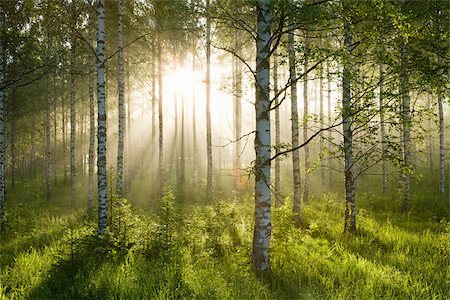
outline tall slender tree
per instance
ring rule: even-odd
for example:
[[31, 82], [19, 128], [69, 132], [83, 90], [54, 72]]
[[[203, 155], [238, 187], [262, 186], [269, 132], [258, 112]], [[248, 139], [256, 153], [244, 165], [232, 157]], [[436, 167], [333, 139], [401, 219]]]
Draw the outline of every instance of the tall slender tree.
[[76, 108], [75, 110], [76, 103], [75, 72], [76, 74], [75, 50], [75, 46], [77, 42], [76, 36], [77, 32], [77, 10], [76, 5], [77, 1], [72, 1], [71, 32], [71, 38], [70, 61], [71, 68], [70, 83], [70, 162], [71, 184], [71, 205], [75, 206], [77, 202], [77, 192], [76, 167], [75, 145], [76, 132]]
[[[89, 41], [91, 49], [89, 49], [89, 58], [88, 56], [89, 64], [89, 129], [89, 161], [88, 198], [88, 210], [91, 214], [94, 206], [94, 173], [95, 151], [94, 152], [95, 144], [95, 113], [94, 90], [94, 72], [95, 56], [93, 50], [93, 46], [95, 37], [95, 33], [94, 29], [95, 19], [94, 14], [92, 9], [89, 15]], [[94, 7], [94, 3], [93, 1], [90, 3], [93, 9]]]
[[[310, 41], [309, 32], [308, 28], [305, 32], [305, 49], [303, 65], [305, 75], [303, 83], [303, 99], [304, 103], [303, 116], [303, 120], [302, 124], [303, 128], [303, 140], [305, 143], [308, 139], [309, 113], [308, 86], [308, 77], [309, 77], [307, 73], [309, 61], [309, 47]], [[308, 202], [309, 198], [309, 194], [310, 162], [309, 158], [310, 154], [309, 146], [307, 143], [304, 147], [304, 167], [305, 175], [304, 179], [303, 200], [304, 203]]]
[[344, 158], [345, 162], [344, 165], [345, 187], [345, 208], [344, 231], [348, 231], [352, 232], [356, 231], [356, 212], [355, 199], [354, 178], [353, 169], [354, 165], [353, 160], [353, 143], [352, 120], [351, 97], [351, 66], [350, 57], [352, 50], [352, 42], [350, 28], [350, 24], [345, 24], [345, 32], [344, 45], [347, 56], [344, 61], [342, 82], [343, 82], [342, 111], [344, 146]]
[[207, 175], [206, 198], [207, 202], [211, 202], [213, 197], [213, 185], [212, 181], [213, 177], [212, 144], [211, 121], [211, 111], [210, 107], [211, 97], [211, 82], [210, 69], [211, 65], [210, 61], [211, 53], [211, 19], [210, 4], [210, 0], [206, 0], [206, 80], [205, 78], [206, 84], [206, 133], [207, 155]]
[[[444, 195], [445, 191], [445, 153], [444, 126], [445, 128], [444, 121], [443, 96], [443, 87], [440, 87], [438, 91], [438, 97], [437, 95], [438, 104], [439, 126], [439, 159], [440, 179], [439, 190], [441, 195]], [[442, 56], [438, 54], [438, 62], [439, 68], [442, 68]]]
[[384, 195], [388, 194], [387, 193], [387, 162], [385, 158], [386, 148], [386, 133], [384, 101], [384, 65], [380, 63], [380, 85], [379, 87], [380, 91], [379, 98], [380, 120], [381, 147], [382, 155], [382, 190]]
[[[319, 121], [320, 131], [324, 130], [324, 110], [323, 79], [324, 73], [323, 68], [323, 64], [320, 64], [319, 69]], [[322, 159], [321, 161], [321, 179], [322, 191], [326, 191], [325, 169], [325, 165]], [[321, 152], [324, 147], [324, 138], [322, 132], [320, 135], [319, 144], [319, 148]]]
[[97, 118], [98, 126], [97, 138], [98, 146], [97, 150], [98, 186], [98, 234], [101, 235], [105, 234], [107, 223], [107, 177], [106, 160], [107, 132], [106, 123], [107, 119], [106, 108], [105, 81], [105, 0], [97, 0], [97, 81], [98, 116]]
[[[328, 126], [331, 126], [332, 122], [332, 116], [331, 95], [331, 84], [332, 78], [331, 71], [330, 60], [327, 60], [326, 64], [327, 70], [327, 98], [328, 122]], [[328, 177], [328, 181], [329, 189], [331, 189], [333, 185], [333, 174], [332, 157], [331, 154], [328, 160], [328, 170], [329, 168]], [[328, 132], [328, 148], [331, 149], [332, 147], [332, 132], [330, 129]]]
[[[299, 145], [299, 126], [297, 92], [297, 78], [296, 65], [295, 40], [293, 27], [288, 34], [288, 52], [289, 68], [291, 100], [291, 123], [292, 145], [293, 150], [292, 153], [294, 187], [293, 210], [296, 224], [300, 226], [301, 214], [301, 185], [300, 162], [300, 154], [298, 149]], [[294, 5], [293, 4], [292, 0], [290, 0], [290, 6]]]
[[402, 115], [403, 137], [403, 161], [404, 165], [402, 169], [403, 181], [404, 181], [402, 211], [405, 212], [409, 211], [410, 207], [411, 187], [411, 170], [410, 135], [411, 119], [408, 74], [407, 42], [401, 37], [400, 56], [401, 63], [400, 80], [400, 89], [401, 103]]
[[[196, 107], [196, 89], [193, 85], [192, 92], [192, 148], [193, 153], [192, 156], [193, 161], [192, 164], [192, 185], [194, 192], [197, 186], [198, 166], [197, 140]], [[195, 75], [196, 69], [196, 43], [194, 39], [192, 54], [192, 71]]]
[[[46, 74], [46, 83], [45, 81], [46, 94], [45, 122], [45, 160], [46, 196], [48, 202], [52, 199], [52, 163], [51, 140], [51, 115], [50, 113], [52, 100], [51, 96], [50, 85], [50, 77], [51, 75], [50, 68], [48, 68]], [[50, 61], [51, 55], [50, 53], [52, 45], [51, 46], [50, 28], [47, 28], [47, 34], [46, 57], [46, 62], [49, 67], [50, 65]], [[48, 18], [51, 9], [48, 1], [47, 6], [47, 16]], [[50, 24], [46, 25], [50, 27]], [[50, 23], [50, 20], [47, 21]]]
[[5, 14], [2, 2], [0, 4], [0, 231], [1, 231], [5, 216], [5, 197], [6, 177], [5, 166], [6, 168], [5, 147], [5, 113], [4, 109], [5, 95], [4, 87], [5, 77]]
[[[242, 93], [242, 65], [239, 59], [233, 55], [233, 68], [234, 72], [233, 77], [234, 81], [234, 93], [233, 91], [234, 99], [234, 122], [235, 144], [234, 155], [235, 183], [235, 188], [239, 193], [240, 187], [240, 172], [241, 166], [240, 162], [241, 150], [241, 144], [240, 139], [242, 132], [242, 107], [241, 103]], [[235, 55], [241, 57], [242, 55], [242, 50], [241, 39], [239, 30], [235, 29]]]
[[164, 179], [165, 174], [164, 173], [163, 146], [163, 141], [164, 143], [163, 136], [163, 83], [162, 79], [163, 73], [162, 75], [163, 70], [162, 51], [162, 41], [161, 24], [161, 20], [157, 19], [157, 49], [158, 71], [158, 111], [159, 133], [159, 164], [158, 168], [159, 176], [159, 194], [162, 195], [165, 180]]
[[269, 64], [271, 40], [270, 28], [272, 19], [269, 0], [257, 0], [256, 4], [257, 22], [256, 57], [256, 100], [255, 104], [256, 118], [255, 148], [256, 158], [254, 169], [255, 177], [255, 205], [254, 226], [252, 256], [253, 266], [258, 271], [266, 271], [270, 269], [269, 251], [270, 247], [271, 229], [271, 193], [270, 189], [271, 143], [270, 118], [270, 69]]
[[123, 50], [123, 13], [122, 15], [123, 7], [122, 0], [118, 0], [118, 67], [118, 95], [119, 93], [118, 102], [118, 118], [119, 122], [118, 135], [117, 171], [117, 175], [116, 190], [118, 198], [122, 198], [123, 169], [124, 157], [124, 149], [125, 119], [124, 96], [124, 73]]

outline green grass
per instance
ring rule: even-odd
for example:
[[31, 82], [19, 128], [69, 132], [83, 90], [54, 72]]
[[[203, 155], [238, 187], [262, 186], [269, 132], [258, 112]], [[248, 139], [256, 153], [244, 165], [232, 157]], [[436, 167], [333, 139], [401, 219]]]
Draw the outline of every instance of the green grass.
[[[243, 201], [229, 200], [207, 206], [184, 206], [182, 214], [166, 199], [165, 210], [154, 212], [148, 210], [130, 209], [128, 205], [114, 206], [113, 228], [105, 239], [95, 237], [95, 220], [89, 219], [82, 208], [73, 210], [67, 208], [67, 198], [56, 199], [52, 205], [47, 205], [32, 193], [24, 188], [15, 194], [16, 201], [9, 209], [7, 231], [1, 236], [0, 253], [0, 299], [167, 299], [177, 298], [202, 299], [447, 299], [449, 295], [450, 269], [450, 223], [438, 214], [429, 211], [400, 215], [394, 208], [398, 204], [391, 198], [378, 198], [372, 195], [359, 194], [358, 231], [356, 235], [342, 234], [343, 204], [341, 198], [333, 194], [317, 197], [302, 209], [305, 228], [299, 230], [293, 226], [290, 204], [273, 210], [273, 231], [271, 249], [272, 272], [261, 278], [251, 270], [251, 248], [253, 208], [251, 198]], [[417, 194], [414, 207], [426, 207], [421, 201], [443, 201], [426, 199]]]

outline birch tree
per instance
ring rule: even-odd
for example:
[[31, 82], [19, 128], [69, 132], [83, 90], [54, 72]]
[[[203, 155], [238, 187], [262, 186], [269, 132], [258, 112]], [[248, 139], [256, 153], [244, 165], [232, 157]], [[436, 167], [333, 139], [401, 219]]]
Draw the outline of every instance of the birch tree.
[[[95, 145], [95, 114], [94, 91], [94, 70], [95, 58], [93, 50], [93, 46], [94, 41], [95, 37], [94, 27], [95, 19], [92, 10], [89, 15], [89, 42], [92, 49], [89, 49], [89, 58], [88, 56], [89, 64], [89, 129], [89, 162], [88, 197], [88, 211], [92, 212], [94, 205], [94, 169], [95, 153], [94, 149]], [[91, 5], [93, 8], [94, 3], [91, 1]]]
[[[307, 72], [308, 68], [309, 52], [309, 30], [305, 30], [305, 51], [304, 56], [303, 67], [305, 75], [303, 82], [303, 100], [304, 104], [303, 115], [303, 124], [302, 122], [303, 130], [303, 140], [305, 143], [308, 139], [308, 121], [309, 117], [308, 88], [308, 76]], [[307, 143], [304, 147], [304, 167], [305, 175], [304, 180], [303, 201], [304, 203], [308, 202], [309, 198], [310, 161], [309, 159], [310, 153], [309, 146]]]
[[[51, 141], [51, 126], [50, 128], [51, 121], [51, 117], [50, 113], [52, 98], [51, 100], [50, 83], [50, 78], [51, 74], [49, 69], [47, 70], [45, 86], [46, 90], [46, 97], [45, 120], [45, 165], [46, 197], [49, 202], [52, 198], [52, 164]], [[49, 28], [47, 28], [47, 34], [46, 61], [47, 65], [50, 65], [50, 58], [51, 40], [50, 35]], [[47, 2], [47, 18], [51, 9], [49, 6], [49, 2]], [[46, 20], [50, 23], [50, 19]], [[48, 23], [47, 26], [51, 26]]]
[[[323, 68], [323, 64], [320, 64], [319, 69], [319, 124], [321, 132], [324, 128], [324, 110], [323, 79], [324, 73]], [[321, 166], [321, 183], [323, 193], [326, 189], [325, 174], [325, 165], [322, 159]], [[321, 150], [324, 149], [324, 139], [323, 134], [320, 135], [319, 144], [319, 151], [323, 151]]]
[[[299, 150], [299, 124], [297, 98], [297, 80], [296, 65], [295, 42], [294, 33], [292, 29], [288, 34], [288, 49], [289, 71], [291, 86], [290, 84], [291, 100], [291, 123], [292, 145], [293, 150], [292, 153], [294, 187], [293, 210], [296, 224], [300, 226], [301, 214], [301, 182]], [[292, 7], [292, 0], [290, 0], [290, 7]]]
[[211, 43], [210, 30], [211, 32], [210, 0], [206, 0], [206, 80], [205, 78], [206, 86], [206, 133], [207, 155], [207, 170], [206, 201], [211, 202], [213, 197], [212, 192], [213, 187], [212, 184], [212, 174], [213, 170], [212, 153], [212, 147], [211, 124], [211, 108], [210, 110], [211, 94], [210, 69]]
[[356, 232], [356, 216], [355, 195], [354, 182], [353, 165], [354, 167], [353, 158], [353, 143], [352, 122], [351, 99], [351, 59], [352, 45], [351, 34], [349, 24], [345, 24], [345, 32], [344, 45], [347, 56], [344, 61], [342, 83], [343, 81], [342, 110], [343, 126], [344, 148], [343, 147], [345, 163], [344, 165], [345, 187], [345, 208], [344, 231]]
[[[238, 58], [233, 55], [233, 73], [234, 85], [233, 83], [234, 91], [233, 93], [234, 97], [234, 119], [235, 147], [234, 151], [235, 157], [234, 156], [235, 184], [235, 188], [239, 193], [240, 187], [240, 170], [241, 166], [240, 162], [241, 150], [241, 144], [240, 139], [242, 132], [242, 108], [241, 104], [242, 92], [242, 65]], [[240, 39], [241, 39], [240, 35], [239, 30], [236, 29], [234, 34], [235, 44], [235, 52], [237, 57], [242, 57], [242, 47]]]
[[[194, 191], [195, 191], [197, 183], [198, 168], [197, 137], [196, 111], [196, 91], [195, 86], [193, 86], [192, 93], [192, 149], [193, 152], [192, 157], [192, 186]], [[195, 75], [196, 69], [196, 44], [194, 39], [192, 54], [192, 71]]]
[[76, 34], [77, 16], [76, 5], [76, 1], [72, 1], [71, 34], [71, 38], [70, 61], [71, 68], [70, 81], [70, 163], [71, 185], [71, 205], [75, 206], [77, 202], [76, 175], [75, 139], [76, 131], [76, 112], [75, 108], [76, 102], [75, 77], [76, 66], [75, 65], [75, 56]]
[[[437, 98], [438, 102], [439, 127], [439, 168], [440, 172], [439, 191], [442, 196], [445, 192], [445, 156], [444, 125], [443, 99], [443, 87], [438, 88], [438, 94]], [[438, 54], [438, 64], [439, 68], [442, 68], [442, 56]]]
[[410, 136], [411, 118], [409, 89], [407, 59], [407, 46], [406, 41], [402, 38], [400, 50], [400, 65], [400, 86], [401, 108], [401, 112], [403, 132], [403, 164], [402, 173], [404, 182], [403, 193], [402, 211], [405, 212], [409, 211], [410, 207], [411, 187], [411, 165], [410, 142]]
[[162, 66], [163, 63], [162, 58], [162, 47], [160, 22], [158, 19], [157, 24], [158, 33], [157, 36], [157, 48], [158, 70], [158, 112], [159, 134], [159, 163], [158, 167], [159, 177], [159, 193], [161, 197], [163, 195], [164, 179], [165, 174], [164, 173], [163, 147], [163, 97]]
[[119, 93], [118, 102], [118, 118], [119, 122], [118, 135], [118, 142], [117, 165], [117, 175], [116, 190], [118, 198], [122, 198], [123, 167], [124, 151], [125, 116], [124, 101], [124, 73], [123, 50], [123, 32], [122, 11], [123, 9], [122, 0], [118, 0], [118, 95]]
[[387, 163], [385, 158], [386, 148], [386, 134], [385, 121], [384, 110], [385, 112], [384, 105], [384, 65], [380, 64], [380, 75], [379, 98], [380, 120], [381, 149], [382, 153], [382, 190], [384, 195], [388, 194], [387, 193]]
[[98, 111], [98, 115], [97, 119], [98, 125], [97, 139], [98, 145], [97, 151], [98, 185], [98, 234], [101, 235], [105, 234], [107, 223], [107, 177], [106, 160], [107, 132], [106, 123], [107, 119], [106, 108], [105, 83], [105, 12], [105, 0], [97, 0], [97, 46], [96, 50], [97, 56], [97, 89]]
[[5, 145], [5, 111], [4, 111], [5, 93], [4, 89], [5, 73], [5, 15], [2, 2], [0, 5], [0, 232], [5, 218], [5, 197], [6, 175], [5, 169], [6, 165], [5, 160], [5, 151], [4, 153]]
[[270, 269], [269, 253], [271, 232], [271, 199], [270, 182], [271, 150], [270, 117], [270, 96], [269, 92], [270, 74], [269, 62], [271, 37], [270, 30], [272, 16], [269, 5], [270, 0], [257, 0], [256, 4], [257, 22], [256, 57], [256, 98], [255, 107], [256, 115], [255, 150], [256, 158], [254, 167], [255, 181], [255, 208], [252, 259], [254, 268], [258, 271], [266, 271]]

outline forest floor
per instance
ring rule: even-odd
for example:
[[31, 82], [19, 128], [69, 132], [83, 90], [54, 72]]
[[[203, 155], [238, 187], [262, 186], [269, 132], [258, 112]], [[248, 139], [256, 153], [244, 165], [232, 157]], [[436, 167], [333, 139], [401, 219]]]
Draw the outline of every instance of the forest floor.
[[[95, 217], [88, 216], [83, 209], [67, 209], [68, 198], [55, 198], [51, 204], [45, 203], [31, 182], [15, 193], [10, 205], [6, 230], [1, 237], [0, 250], [0, 299], [171, 299], [176, 298], [199, 299], [370, 299], [379, 298], [402, 299], [448, 299], [450, 276], [450, 221], [432, 213], [400, 215], [393, 208], [393, 200], [358, 194], [358, 232], [354, 234], [342, 234], [343, 199], [333, 193], [314, 198], [303, 208], [304, 229], [294, 228], [289, 203], [273, 210], [273, 228], [271, 248], [271, 273], [261, 277], [251, 270], [251, 250], [253, 207], [251, 198], [240, 201], [226, 199], [211, 205], [193, 205], [181, 210], [168, 190], [161, 204], [162, 208], [155, 212], [145, 209], [132, 208], [126, 201], [116, 201], [110, 221], [110, 231], [104, 239], [95, 237], [96, 224]], [[423, 199], [423, 207], [431, 207], [439, 201], [449, 201], [441, 198]], [[61, 195], [69, 195], [62, 187], [54, 192]]]

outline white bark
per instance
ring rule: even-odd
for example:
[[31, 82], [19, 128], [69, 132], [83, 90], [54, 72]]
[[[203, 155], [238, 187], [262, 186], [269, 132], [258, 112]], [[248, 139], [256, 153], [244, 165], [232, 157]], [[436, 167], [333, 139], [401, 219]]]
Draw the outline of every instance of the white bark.
[[122, 198], [123, 166], [124, 154], [125, 113], [124, 104], [124, 74], [123, 51], [123, 37], [122, 6], [123, 8], [122, 0], [118, 0], [118, 95], [119, 93], [118, 102], [118, 118], [119, 122], [118, 135], [118, 141], [117, 164], [117, 173], [116, 192], [118, 198]]
[[212, 190], [213, 189], [212, 176], [213, 171], [212, 152], [211, 115], [210, 110], [211, 94], [210, 71], [211, 42], [210, 33], [210, 0], [206, 0], [206, 12], [207, 16], [206, 23], [206, 80], [205, 78], [206, 84], [206, 133], [207, 155], [207, 175], [206, 198], [206, 202], [211, 202], [213, 197]]
[[97, 0], [97, 88], [98, 110], [98, 130], [97, 134], [98, 144], [97, 160], [98, 176], [98, 234], [101, 235], [105, 234], [107, 223], [107, 177], [106, 160], [107, 132], [106, 123], [107, 119], [106, 108], [105, 83], [105, 25], [104, 21], [105, 17], [105, 4], [104, 0]]
[[255, 168], [255, 218], [253, 240], [252, 259], [254, 267], [257, 271], [265, 271], [270, 269], [269, 254], [271, 231], [271, 202], [270, 179], [271, 134], [270, 133], [270, 98], [269, 94], [270, 72], [269, 64], [270, 42], [271, 38], [270, 29], [271, 21], [272, 17], [269, 6], [269, 0], [257, 0], [257, 29], [256, 52], [256, 100], [255, 104], [256, 118], [255, 151], [256, 155]]
[[289, 71], [291, 84], [290, 88], [291, 96], [291, 128], [292, 148], [297, 150], [292, 150], [293, 174], [294, 191], [293, 206], [293, 211], [295, 215], [295, 220], [298, 226], [300, 224], [301, 214], [301, 185], [300, 162], [298, 145], [299, 147], [299, 125], [297, 97], [296, 70], [295, 42], [293, 30], [288, 33], [288, 49]]
[[[356, 215], [355, 198], [354, 181], [353, 168], [354, 164], [353, 159], [353, 140], [351, 110], [351, 84], [350, 80], [351, 76], [351, 66], [350, 66], [349, 58], [344, 62], [343, 77], [343, 94], [342, 103], [344, 147], [344, 153], [345, 165], [344, 169], [345, 179], [345, 196], [346, 194], [345, 203], [346, 202], [344, 231], [349, 231], [353, 232], [356, 231]], [[351, 34], [347, 24], [346, 26], [345, 39], [344, 43], [349, 56], [350, 55], [352, 42], [351, 39]]]

